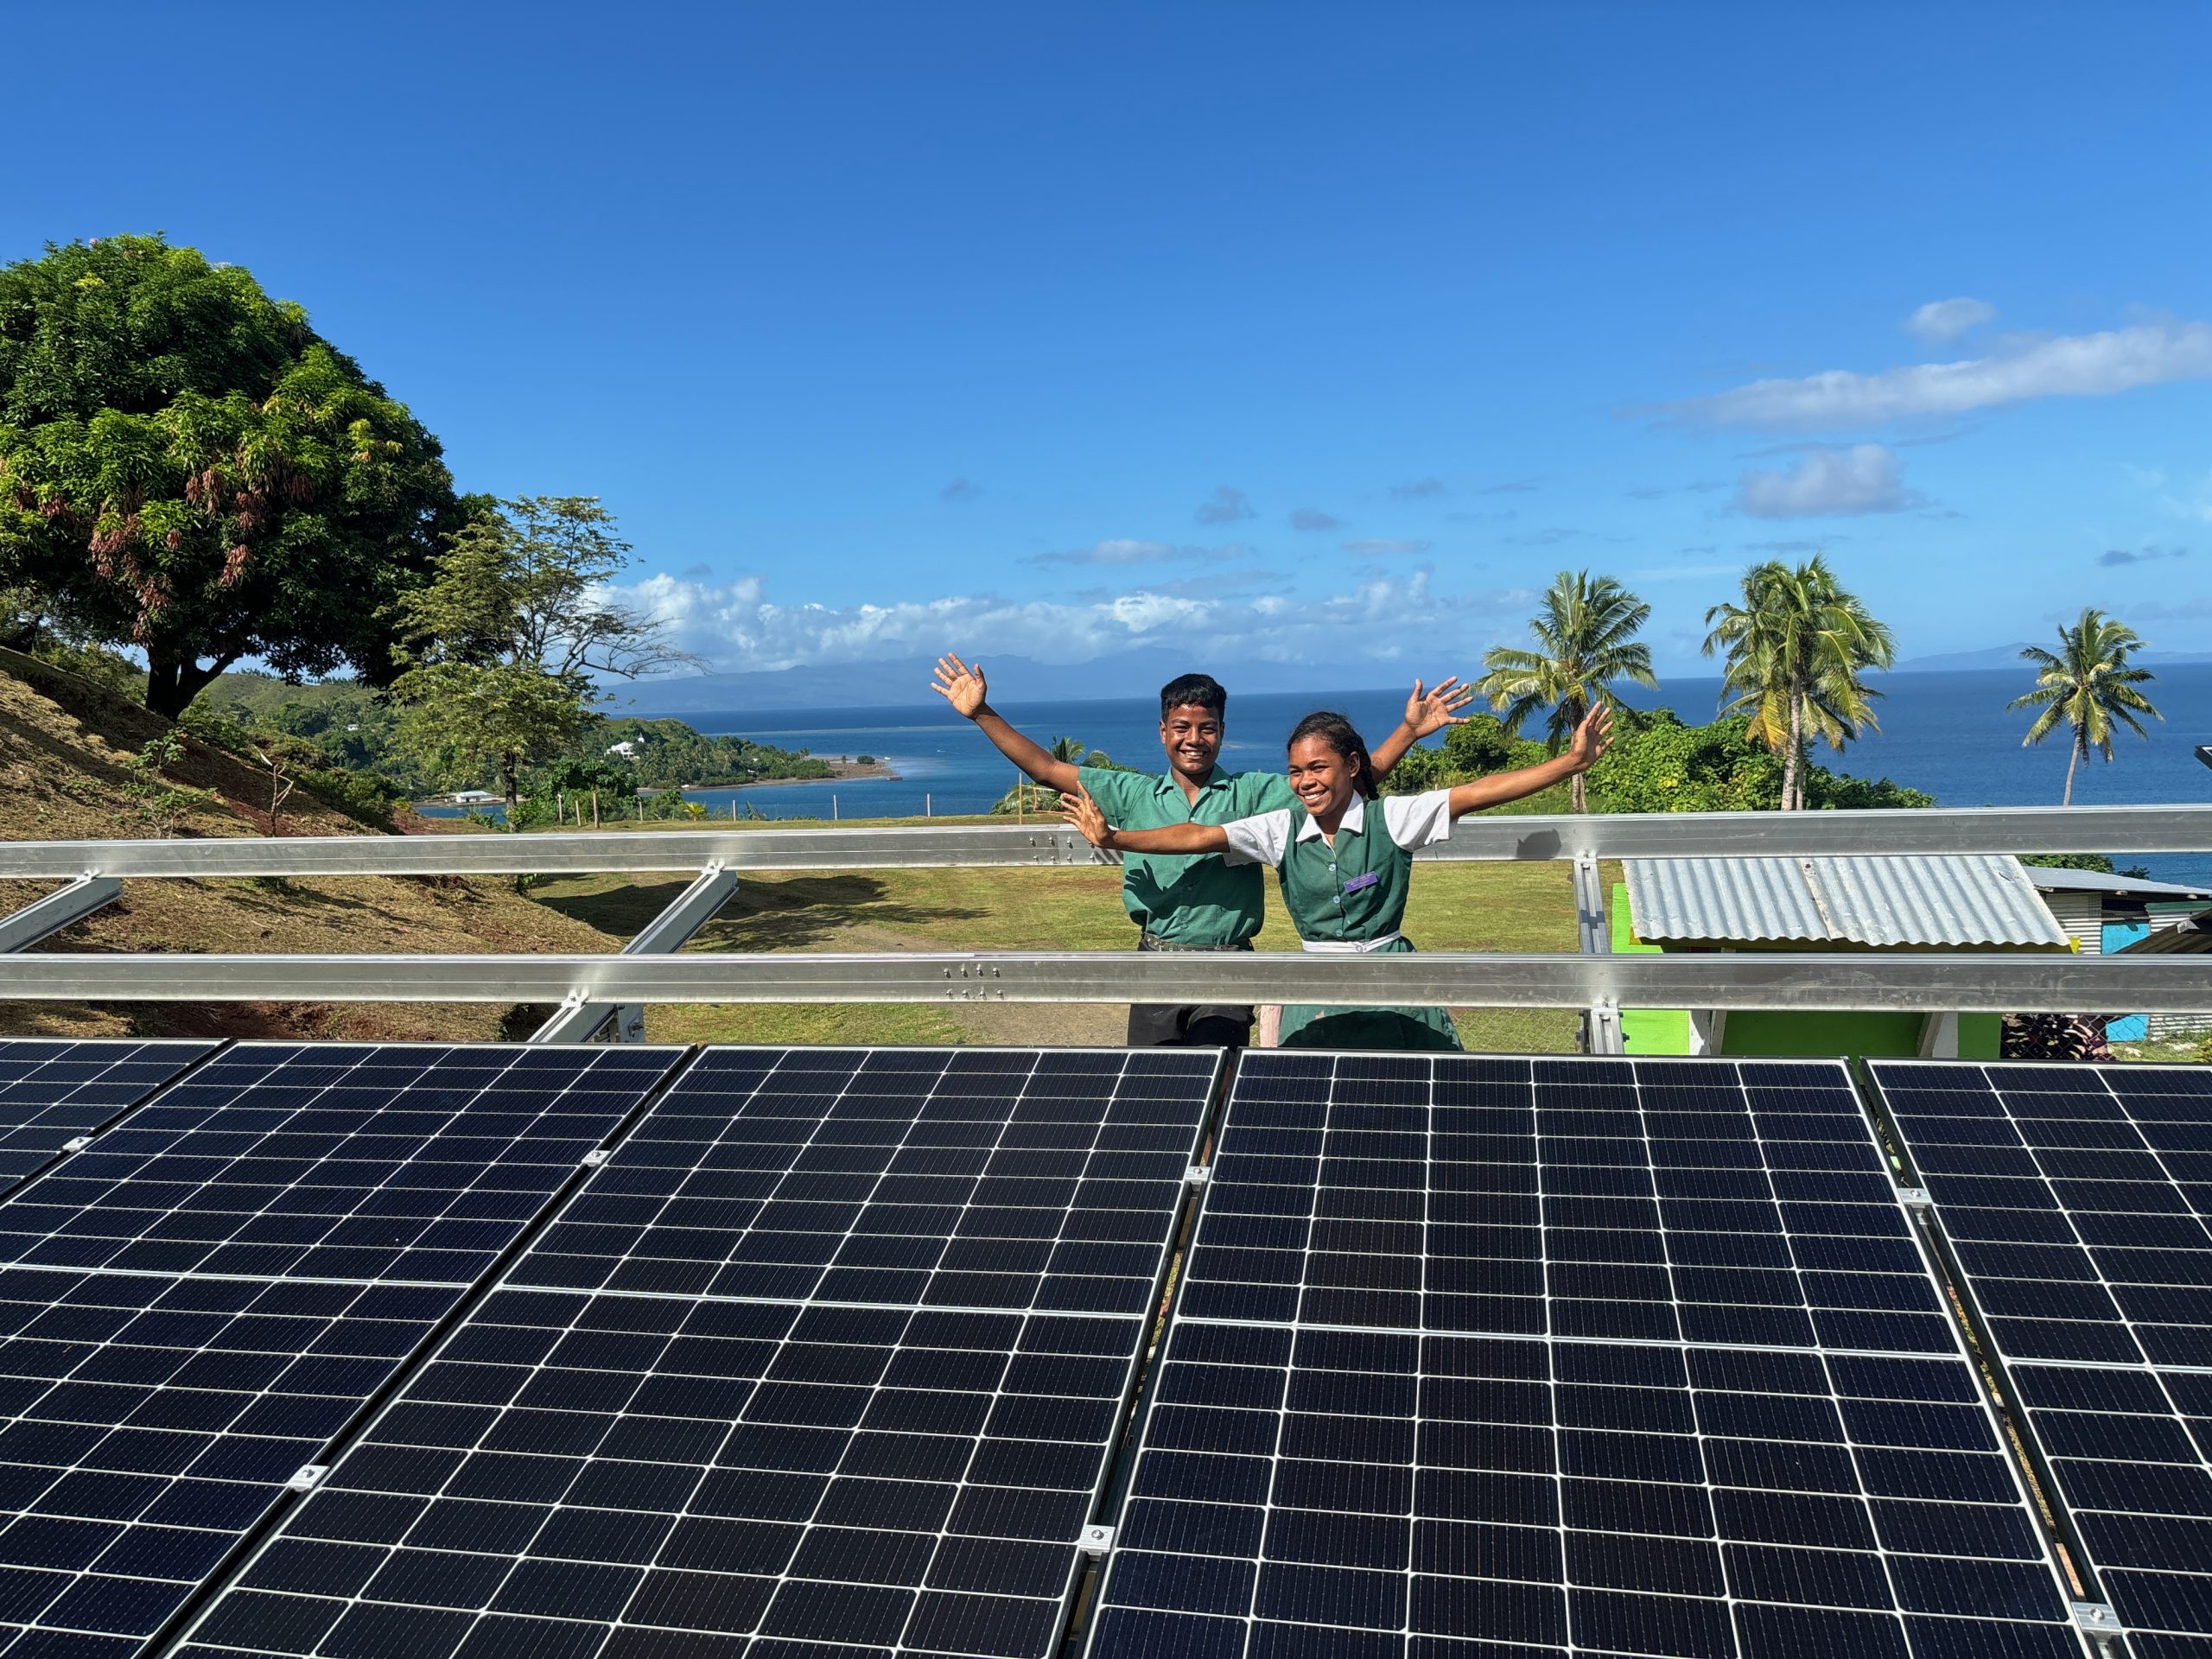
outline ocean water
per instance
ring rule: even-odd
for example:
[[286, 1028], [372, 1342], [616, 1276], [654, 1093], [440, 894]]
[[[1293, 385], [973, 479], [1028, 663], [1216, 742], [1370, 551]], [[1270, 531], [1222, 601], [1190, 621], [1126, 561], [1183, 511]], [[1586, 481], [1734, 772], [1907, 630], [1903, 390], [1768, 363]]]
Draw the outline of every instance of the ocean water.
[[[891, 764], [896, 778], [688, 791], [719, 817], [737, 800], [772, 818], [849, 818], [984, 813], [1014, 782], [1014, 770], [971, 724], [943, 705], [752, 714], [737, 710], [689, 717], [698, 729], [826, 755], [871, 754]], [[1926, 790], [1945, 806], [2058, 804], [2068, 759], [2062, 734], [2031, 750], [2021, 745], [2030, 715], [2005, 709], [2031, 681], [2023, 671], [1893, 673], [1879, 677], [1881, 727], [1839, 757], [1821, 747], [1814, 758], [1830, 768]], [[2167, 665], [2146, 690], [2166, 719], [2149, 723], [2149, 741], [2122, 733], [2111, 766], [2092, 759], [2076, 772], [2075, 800], [2088, 804], [2212, 801], [2212, 773], [2194, 759], [2194, 745], [2212, 741], [2212, 663]], [[1407, 689], [1230, 696], [1224, 763], [1239, 769], [1280, 766], [1286, 734], [1301, 715], [1319, 707], [1341, 710], [1374, 742], [1397, 724]], [[1001, 711], [1019, 728], [1045, 745], [1064, 735], [1147, 770], [1163, 767], [1154, 697], [1007, 705]], [[1718, 679], [1679, 678], [1630, 699], [1639, 706], [1667, 705], [1691, 721], [1711, 718], [1719, 691]], [[2122, 858], [2148, 866], [2159, 879], [2212, 883], [2212, 854]]]

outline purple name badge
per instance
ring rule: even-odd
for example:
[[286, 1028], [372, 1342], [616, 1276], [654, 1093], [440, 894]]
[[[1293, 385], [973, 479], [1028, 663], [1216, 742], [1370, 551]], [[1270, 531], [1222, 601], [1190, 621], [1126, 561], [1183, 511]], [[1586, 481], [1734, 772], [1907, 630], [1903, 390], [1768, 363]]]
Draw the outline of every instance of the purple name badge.
[[1380, 877], [1378, 874], [1370, 872], [1356, 876], [1343, 883], [1343, 892], [1346, 894], [1355, 893], [1379, 883]]

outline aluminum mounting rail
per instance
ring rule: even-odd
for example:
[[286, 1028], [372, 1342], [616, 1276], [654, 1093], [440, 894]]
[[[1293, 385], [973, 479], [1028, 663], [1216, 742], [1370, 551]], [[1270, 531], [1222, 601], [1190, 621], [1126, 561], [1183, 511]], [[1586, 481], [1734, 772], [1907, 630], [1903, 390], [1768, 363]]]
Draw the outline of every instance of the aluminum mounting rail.
[[120, 896], [121, 881], [105, 875], [80, 874], [67, 885], [8, 915], [0, 916], [0, 952], [19, 952], [98, 911]]
[[[1085, 865], [1113, 862], [1071, 830], [1051, 827], [922, 825], [901, 827], [614, 831], [0, 843], [0, 878], [73, 879], [86, 873], [127, 878], [696, 872], [716, 861], [735, 872]], [[1455, 826], [1451, 839], [1418, 855], [1439, 860], [1568, 860], [1576, 857], [1889, 855], [2011, 852], [2140, 853], [2212, 850], [2212, 804], [2171, 805], [1468, 817]]]
[[[735, 874], [717, 865], [709, 867], [622, 948], [621, 956], [665, 956], [677, 951], [733, 897], [738, 883]], [[643, 1040], [643, 1008], [639, 1004], [588, 1000], [583, 994], [573, 991], [559, 1010], [527, 1039], [535, 1045], [589, 1041], [612, 1023], [618, 1040]]]
[[0, 1001], [162, 1001], [799, 1003], [1167, 1002], [1732, 1008], [1862, 1010], [2191, 1012], [2212, 1010], [2212, 958], [2172, 956], [2094, 957], [2016, 953], [1389, 954], [1052, 952], [878, 955], [690, 953], [674, 956], [341, 956], [52, 954], [0, 957]]

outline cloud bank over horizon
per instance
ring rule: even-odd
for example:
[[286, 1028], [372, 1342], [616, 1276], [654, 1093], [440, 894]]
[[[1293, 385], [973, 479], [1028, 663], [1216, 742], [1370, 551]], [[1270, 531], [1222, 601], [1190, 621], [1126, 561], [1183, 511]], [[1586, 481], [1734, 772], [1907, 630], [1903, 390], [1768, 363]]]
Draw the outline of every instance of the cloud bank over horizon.
[[1281, 593], [1211, 596], [1146, 588], [1065, 601], [1015, 599], [988, 593], [847, 607], [778, 603], [757, 575], [721, 583], [662, 574], [607, 590], [607, 595], [665, 624], [674, 642], [718, 672], [773, 671], [959, 650], [963, 655], [1050, 655], [1076, 664], [1138, 648], [1180, 646], [1222, 661], [1394, 663], [1408, 660], [1476, 663], [1483, 648], [1522, 632], [1532, 592], [1512, 588], [1444, 593], [1427, 566], [1376, 575], [1318, 599], [1293, 599]]

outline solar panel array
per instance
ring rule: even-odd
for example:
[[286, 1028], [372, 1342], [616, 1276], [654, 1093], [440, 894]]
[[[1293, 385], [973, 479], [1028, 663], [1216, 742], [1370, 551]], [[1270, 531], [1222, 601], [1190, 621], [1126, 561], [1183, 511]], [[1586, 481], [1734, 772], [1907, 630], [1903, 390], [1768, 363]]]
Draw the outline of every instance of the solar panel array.
[[1205, 1052], [715, 1050], [690, 1068], [195, 1628], [185, 1652], [199, 1656], [545, 1655], [556, 1659], [864, 1659], [874, 1654], [1039, 1656], [1052, 1652], [1156, 1302], [1219, 1063]]
[[30, 1659], [129, 1659], [380, 1387], [415, 1355], [432, 1330], [675, 1062], [677, 1050], [245, 1044], [232, 1047], [0, 1205], [0, 1652]]
[[2212, 1652], [2212, 1074], [2201, 1069], [1872, 1062], [1886, 1114], [1929, 1190], [1948, 1244], [2101, 1581], [2139, 1659]]
[[0, 1039], [0, 1192], [43, 1166], [71, 1141], [96, 1131], [214, 1049], [213, 1043], [184, 1040]]
[[[1205, 1052], [648, 1049], [0, 1040], [0, 1659], [137, 1659], [214, 1584], [181, 1650], [203, 1659], [855, 1659], [898, 1654], [1044, 1657], [1062, 1643], [1089, 1522], [1119, 1525], [1087, 1637], [1093, 1659], [1661, 1659], [1697, 1655], [1987, 1659], [2080, 1654], [2067, 1589], [1849, 1078], [1840, 1064], [1257, 1053], [1243, 1058], [1131, 1457], [1118, 1456], [1218, 1075]], [[1873, 1061], [1873, 1075], [2009, 1398], [2136, 1659], [2212, 1655], [2212, 1075], [2201, 1070]], [[292, 1476], [336, 1458], [335, 1471], [268, 1529]]]
[[1090, 1652], [1097, 1659], [1498, 1659], [1547, 1652], [1628, 1655], [2061, 1656], [2081, 1652], [2069, 1607], [1982, 1394], [1839, 1064], [1571, 1061], [1256, 1053], [1239, 1068], [1179, 1303], [1154, 1390]]

